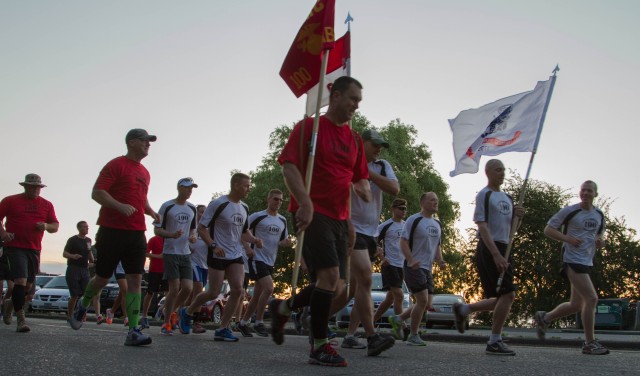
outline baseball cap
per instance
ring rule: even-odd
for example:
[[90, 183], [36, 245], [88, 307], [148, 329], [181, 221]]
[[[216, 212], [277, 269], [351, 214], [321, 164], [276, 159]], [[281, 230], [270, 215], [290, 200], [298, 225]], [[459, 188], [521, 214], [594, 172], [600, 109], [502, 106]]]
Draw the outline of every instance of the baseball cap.
[[155, 142], [158, 138], [154, 135], [149, 135], [147, 131], [143, 129], [137, 128], [133, 129], [131, 129], [127, 134], [125, 140], [127, 142], [134, 139], [140, 139], [147, 140], [153, 142]]
[[386, 148], [389, 148], [389, 144], [377, 131], [373, 130], [366, 130], [361, 135], [363, 140], [366, 141], [368, 140], [377, 145], [381, 145]]
[[178, 187], [182, 186], [187, 187], [192, 187], [197, 188], [198, 186], [191, 177], [187, 177], [179, 180], [177, 184]]

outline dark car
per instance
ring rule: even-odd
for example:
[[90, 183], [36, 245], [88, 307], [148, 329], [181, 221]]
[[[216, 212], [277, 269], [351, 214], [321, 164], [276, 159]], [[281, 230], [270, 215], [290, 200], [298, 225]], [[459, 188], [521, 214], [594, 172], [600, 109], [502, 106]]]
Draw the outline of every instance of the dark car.
[[[100, 300], [101, 310], [103, 311], [108, 308], [112, 308], [120, 292], [120, 289], [115, 276], [112, 275], [109, 280], [107, 284], [103, 288], [100, 295]], [[141, 295], [143, 298], [146, 293], [147, 282], [144, 280], [142, 280], [141, 287]], [[156, 306], [152, 304], [150, 307], [149, 314], [154, 315], [155, 310], [152, 308]]]

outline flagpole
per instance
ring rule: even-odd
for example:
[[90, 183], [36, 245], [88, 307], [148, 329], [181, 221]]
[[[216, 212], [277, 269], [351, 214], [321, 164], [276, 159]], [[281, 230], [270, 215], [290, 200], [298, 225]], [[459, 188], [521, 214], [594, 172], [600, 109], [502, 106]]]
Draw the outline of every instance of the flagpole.
[[[347, 296], [350, 288], [350, 267], [351, 249], [349, 249], [347, 255], [346, 262], [345, 281], [345, 285]], [[350, 25], [353, 20], [349, 11], [347, 17], [343, 23], [347, 24], [347, 31], [349, 34], [349, 38], [351, 37], [350, 32]], [[350, 77], [351, 75], [351, 55], [349, 52], [349, 57], [347, 61], [346, 71], [346, 75]], [[351, 204], [353, 191], [351, 189], [348, 202], [349, 213], [349, 217], [351, 220]], [[348, 123], [349, 128], [352, 129], [352, 120], [350, 119]], [[354, 230], [352, 224], [351, 225], [349, 231]]]
[[[557, 71], [561, 70], [557, 64], [552, 73], [554, 74], [550, 78], [551, 81], [549, 90], [540, 120], [536, 137], [530, 159], [525, 178], [519, 194], [518, 205], [523, 206], [525, 195], [535, 155], [536, 154], [548, 107], [551, 99], [555, 84]], [[514, 215], [512, 221], [509, 237], [509, 242], [506, 249], [504, 257], [507, 262], [511, 251], [514, 237], [517, 230], [521, 223], [521, 218]], [[502, 272], [498, 279], [496, 287], [496, 292], [499, 293], [501, 288], [505, 272]]]
[[[309, 157], [307, 165], [305, 181], [306, 194], [310, 194], [313, 170], [315, 159], [317, 137], [319, 126], [319, 121], [322, 98], [322, 93], [324, 89], [324, 81], [330, 50], [324, 50], [320, 72], [318, 94], [316, 105], [315, 116], [313, 122], [313, 126]], [[294, 267], [292, 275], [292, 296], [296, 295], [297, 284], [304, 240], [305, 231], [300, 231], [296, 245], [294, 260]], [[304, 127], [304, 121], [301, 126]]]

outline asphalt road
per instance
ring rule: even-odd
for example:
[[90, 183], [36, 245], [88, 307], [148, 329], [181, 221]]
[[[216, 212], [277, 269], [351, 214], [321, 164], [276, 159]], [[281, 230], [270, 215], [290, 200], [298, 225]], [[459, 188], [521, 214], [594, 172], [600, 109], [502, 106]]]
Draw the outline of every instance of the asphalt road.
[[177, 334], [171, 337], [160, 336], [158, 327], [153, 327], [147, 331], [154, 339], [150, 346], [135, 348], [123, 346], [126, 330], [122, 325], [100, 326], [88, 321], [79, 332], [73, 330], [62, 320], [31, 318], [27, 321], [33, 331], [25, 334], [15, 332], [15, 321], [10, 327], [0, 323], [0, 374], [53, 375], [129, 375], [133, 374], [154, 375], [306, 375], [362, 375], [373, 372], [379, 375], [489, 375], [516, 374], [520, 376], [535, 375], [640, 375], [640, 355], [639, 351], [614, 350], [607, 356], [589, 356], [581, 354], [579, 348], [571, 347], [563, 348], [511, 345], [518, 352], [516, 357], [500, 357], [485, 355], [483, 343], [458, 343], [429, 341], [427, 347], [410, 347], [398, 340], [393, 348], [377, 357], [367, 357], [365, 350], [337, 349], [350, 362], [347, 368], [332, 368], [309, 365], [307, 359], [309, 347], [306, 336], [287, 336], [283, 346], [277, 346], [267, 337], [242, 338], [236, 343], [214, 342], [212, 333], [183, 335]]

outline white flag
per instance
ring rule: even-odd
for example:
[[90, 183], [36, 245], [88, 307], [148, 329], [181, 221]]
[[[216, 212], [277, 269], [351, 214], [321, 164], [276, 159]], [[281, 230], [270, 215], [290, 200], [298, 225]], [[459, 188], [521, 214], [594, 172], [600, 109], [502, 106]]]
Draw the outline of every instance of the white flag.
[[[329, 103], [330, 90], [333, 83], [337, 78], [348, 75], [348, 67], [350, 63], [350, 33], [348, 30], [344, 36], [338, 39], [335, 43], [334, 49], [330, 52], [327, 67], [327, 73], [324, 80], [325, 87], [322, 93], [321, 107], [327, 106]], [[306, 115], [310, 117], [314, 115], [316, 109], [319, 85], [318, 83], [307, 92]]]
[[538, 82], [534, 90], [504, 98], [476, 109], [471, 109], [460, 112], [456, 118], [449, 121], [453, 136], [453, 147], [456, 164], [454, 170], [450, 172], [450, 176], [455, 176], [462, 173], [478, 173], [480, 156], [485, 155], [494, 156], [502, 153], [514, 151], [522, 152], [533, 151], [550, 87], [551, 80]]

